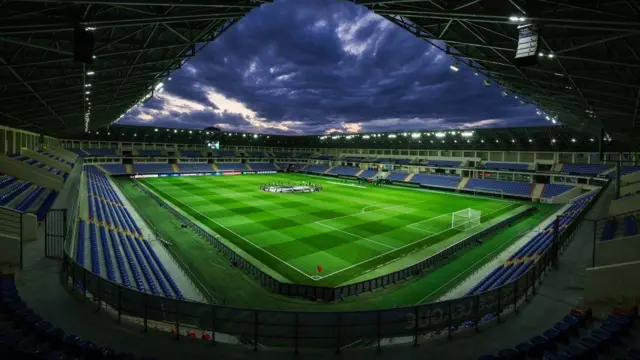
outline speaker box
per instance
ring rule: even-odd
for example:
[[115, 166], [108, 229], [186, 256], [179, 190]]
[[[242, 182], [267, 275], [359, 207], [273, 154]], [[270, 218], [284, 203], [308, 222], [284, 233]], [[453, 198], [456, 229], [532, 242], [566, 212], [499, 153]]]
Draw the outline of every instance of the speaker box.
[[524, 24], [519, 26], [518, 27], [519, 35], [518, 42], [518, 46], [515, 57], [514, 62], [516, 66], [523, 66], [523, 67], [536, 65], [538, 61], [539, 40], [538, 27], [534, 24]]
[[83, 63], [89, 65], [93, 64], [94, 37], [94, 33], [92, 31], [88, 31], [83, 27], [76, 27], [74, 31], [74, 61]]

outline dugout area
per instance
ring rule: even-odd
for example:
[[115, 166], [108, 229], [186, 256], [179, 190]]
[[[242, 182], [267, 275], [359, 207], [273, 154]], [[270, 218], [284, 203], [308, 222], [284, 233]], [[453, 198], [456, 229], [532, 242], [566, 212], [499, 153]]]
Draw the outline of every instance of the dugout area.
[[[156, 195], [170, 211], [184, 216], [224, 245], [224, 250], [218, 247], [217, 256], [225, 257], [264, 286], [277, 293], [315, 299], [334, 300], [371, 291], [404, 286], [407, 280], [447, 268], [438, 287], [433, 289], [441, 292], [454, 285], [450, 279], [465, 279], [461, 275], [489, 260], [497, 249], [515, 240], [514, 236], [501, 238], [501, 243], [484, 246], [494, 235], [510, 230], [504, 228], [526, 221], [524, 228], [535, 227], [543, 218], [536, 208], [540, 206], [543, 214], [548, 213], [554, 206], [405, 188], [354, 186], [355, 182], [337, 183], [331, 179], [301, 175], [282, 174], [226, 177], [202, 177], [145, 179], [137, 185], [150, 196]], [[323, 192], [315, 194], [267, 194], [259, 190], [259, 184], [279, 179], [285, 181], [310, 179], [323, 185]], [[472, 208], [482, 209], [481, 225], [465, 230], [451, 228], [452, 212]], [[210, 263], [195, 259], [185, 251], [180, 251], [182, 260], [196, 270], [199, 283], [207, 284], [208, 273], [217, 271]], [[474, 262], [464, 261], [468, 252], [475, 253]], [[180, 248], [179, 239], [172, 239], [175, 247]], [[212, 241], [203, 241], [206, 246], [215, 246]], [[316, 265], [321, 265], [323, 272], [317, 272]], [[482, 243], [478, 241], [477, 233], [482, 235]]]

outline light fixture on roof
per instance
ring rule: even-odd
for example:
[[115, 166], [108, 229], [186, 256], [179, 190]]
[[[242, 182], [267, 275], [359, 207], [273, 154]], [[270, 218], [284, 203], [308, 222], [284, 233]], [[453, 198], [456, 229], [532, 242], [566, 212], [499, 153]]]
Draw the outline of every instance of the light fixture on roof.
[[545, 119], [548, 121], [552, 120], [551, 119], [548, 115], [544, 117], [546, 118]]
[[91, 76], [92, 76], [96, 73], [93, 71], [88, 71], [86, 74], [86, 75]]
[[396, 138], [396, 135], [394, 134], [389, 134], [388, 137], [391, 138]]
[[494, 141], [497, 143], [499, 143], [499, 140], [497, 139]]
[[446, 136], [446, 133], [444, 132], [437, 132], [436, 134], [435, 132], [435, 137], [440, 138], [442, 138]]
[[515, 143], [515, 139], [512, 139], [512, 143]]
[[556, 119], [555, 118], [551, 120], [553, 124], [556, 124]]
[[484, 140], [482, 138], [481, 143], [484, 143]]
[[90, 94], [90, 91], [86, 91], [85, 94], [88, 94], [86, 95]]
[[507, 92], [506, 90], [502, 92], [503, 97], [505, 97], [509, 95], [508, 90]]
[[85, 84], [85, 87], [91, 87], [91, 85], [92, 84], [89, 83]]
[[576, 141], [575, 137], [574, 139], [573, 137], [571, 140], [572, 143], [575, 143]]
[[552, 53], [550, 53], [546, 56], [549, 58], [554, 58], [555, 55]]
[[491, 84], [490, 80], [486, 79], [483, 81], [483, 85], [486, 87], [489, 87]]
[[592, 138], [590, 138], [590, 141], [592, 142], [596, 141]]
[[455, 72], [458, 72], [459, 71], [459, 67], [457, 63], [458, 62], [453, 62], [451, 66], [450, 64], [450, 69]]
[[477, 71], [473, 73], [476, 74], [474, 75], [479, 76], [479, 73]]
[[421, 134], [419, 133], [413, 133], [412, 132], [411, 137], [415, 139], [416, 138], [420, 138]]
[[531, 143], [534, 141], [531, 139], [528, 140], [530, 144]]
[[363, 135], [362, 138], [365, 139], [369, 139], [370, 137], [370, 135]]
[[543, 52], [539, 52], [538, 55], [538, 56], [543, 57], [545, 54]]
[[513, 15], [509, 17], [509, 20], [512, 22], [525, 22], [527, 20], [526, 18], [522, 16], [517, 16]]
[[465, 131], [467, 132], [462, 132], [459, 134], [463, 137], [469, 137], [473, 136], [474, 132], [472, 131]]

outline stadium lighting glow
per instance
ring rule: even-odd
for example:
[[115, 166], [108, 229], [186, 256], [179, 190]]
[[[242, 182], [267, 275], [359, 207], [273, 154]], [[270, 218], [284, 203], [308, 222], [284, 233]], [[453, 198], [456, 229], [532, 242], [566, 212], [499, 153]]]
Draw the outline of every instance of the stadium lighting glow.
[[481, 143], [484, 143], [484, 140], [482, 138]]
[[459, 71], [459, 67], [457, 63], [458, 62], [454, 62], [451, 66], [450, 64], [450, 69], [455, 72], [458, 72]]
[[419, 133], [413, 133], [412, 132], [411, 137], [415, 139], [416, 138], [420, 138], [421, 136], [421, 134]]
[[259, 135], [255, 134], [254, 133], [253, 138], [257, 138], [258, 136]]
[[532, 143], [532, 139], [527, 140], [530, 142], [528, 143]]
[[541, 112], [539, 111], [536, 112], [537, 115], [541, 115]]
[[442, 138], [446, 136], [446, 133], [442, 132], [437, 132], [436, 134], [435, 132], [435, 137], [440, 138]]
[[158, 132], [158, 129], [156, 127], [155, 132]]
[[189, 134], [192, 134], [192, 131], [190, 129]]
[[174, 133], [177, 133], [177, 131], [178, 130], [174, 129]]
[[515, 139], [511, 139], [513, 140], [510, 142], [515, 143]]
[[463, 137], [469, 137], [473, 136], [474, 132], [472, 131], [468, 131], [466, 132], [462, 132], [459, 134]]
[[592, 138], [589, 140], [592, 142], [596, 141]]
[[539, 52], [538, 55], [539, 56], [541, 57], [545, 55], [543, 52]]
[[555, 143], [556, 141], [556, 139], [552, 139], [552, 143]]
[[405, 132], [404, 134], [403, 132], [403, 136], [408, 136], [408, 133]]
[[512, 22], [522, 22], [526, 21], [526, 18], [521, 16], [510, 16], [509, 19]]
[[496, 143], [499, 143], [499, 141], [500, 140], [496, 139]]
[[556, 120], [554, 119], [551, 120], [553, 124], [556, 124]]
[[545, 118], [548, 122], [550, 119], [550, 117], [549, 116], [545, 116]]
[[457, 143], [457, 140], [454, 140], [454, 143]]
[[159, 90], [163, 88], [163, 86], [164, 86], [162, 82], [158, 83], [155, 87], [155, 90]]
[[396, 138], [396, 135], [394, 134], [389, 134], [388, 137], [391, 138]]
[[90, 94], [90, 91], [86, 91], [85, 94]]
[[333, 136], [332, 139], [336, 140], [340, 138], [339, 136]]
[[91, 76], [92, 76], [96, 73], [93, 71], [88, 71], [86, 74], [86, 75]]
[[479, 73], [477, 72], [473, 73], [477, 76], [479, 76]]
[[364, 139], [368, 139], [371, 137], [368, 135], [363, 135], [362, 138]]
[[89, 83], [85, 84], [85, 87], [91, 87], [91, 85], [92, 84]]
[[552, 53], [550, 53], [546, 56], [549, 58], [554, 58], [554, 54]]
[[508, 96], [508, 92], [507, 91], [503, 91], [502, 94], [504, 97]]
[[576, 141], [575, 137], [574, 139], [573, 137], [571, 140], [572, 143], [575, 143]]

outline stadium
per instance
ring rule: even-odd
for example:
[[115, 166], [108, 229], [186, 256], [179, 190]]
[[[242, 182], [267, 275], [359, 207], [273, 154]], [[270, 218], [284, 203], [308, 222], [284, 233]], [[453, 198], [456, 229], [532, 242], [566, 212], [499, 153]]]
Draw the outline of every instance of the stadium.
[[[638, 222], [640, 179], [635, 120], [639, 106], [637, 40], [626, 33], [636, 31], [640, 5], [633, 1], [580, 3], [511, 1], [489, 6], [487, 1], [354, 1], [447, 53], [454, 61], [451, 71], [473, 70], [482, 83], [534, 105], [551, 126], [336, 132], [318, 134], [230, 131], [222, 127], [167, 127], [118, 124], [131, 108], [144, 106], [188, 60], [248, 13], [268, 2], [139, 1], [103, 2], [85, 0], [8, 2], [0, 6], [0, 196], [0, 350], [7, 359], [43, 359], [306, 358], [517, 359], [639, 359], [637, 320], [639, 248]], [[63, 14], [83, 14], [72, 25]], [[560, 87], [580, 97], [557, 95]]]

